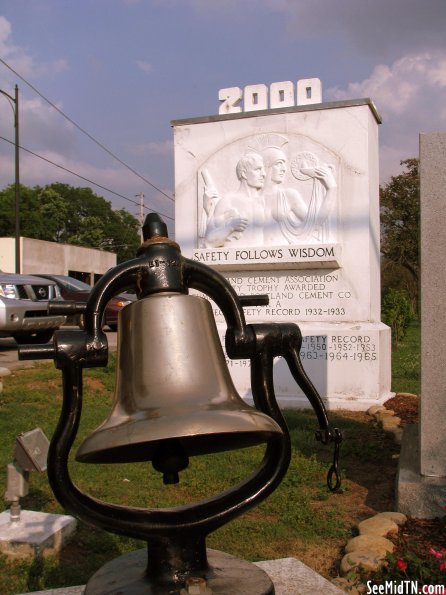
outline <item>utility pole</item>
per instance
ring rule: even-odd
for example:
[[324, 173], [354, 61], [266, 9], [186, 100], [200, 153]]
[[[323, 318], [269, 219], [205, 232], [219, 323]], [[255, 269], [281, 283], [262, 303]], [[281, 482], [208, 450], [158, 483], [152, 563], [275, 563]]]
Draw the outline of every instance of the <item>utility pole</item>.
[[19, 99], [18, 86], [16, 83], [15, 88], [15, 95], [13, 97], [8, 93], [0, 89], [0, 94], [4, 95], [10, 104], [14, 115], [15, 141], [15, 272], [20, 274], [21, 270], [20, 234], [20, 188], [19, 165]]
[[141, 192], [138, 194], [134, 196], [139, 197], [140, 200], [139, 205], [140, 209], [139, 212], [140, 232], [141, 238], [141, 242], [144, 242], [143, 233], [142, 226], [143, 228], [144, 220], [144, 200], [145, 196], [143, 192]]

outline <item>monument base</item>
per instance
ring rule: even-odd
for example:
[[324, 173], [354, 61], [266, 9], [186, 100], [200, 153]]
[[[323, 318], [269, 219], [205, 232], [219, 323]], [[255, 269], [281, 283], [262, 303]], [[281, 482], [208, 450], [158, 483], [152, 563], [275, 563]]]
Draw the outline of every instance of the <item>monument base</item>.
[[10, 517], [10, 511], [6, 510], [0, 514], [0, 552], [8, 557], [18, 559], [45, 557], [52, 555], [57, 555], [74, 532], [76, 528], [77, 522], [72, 516], [46, 513], [24, 510], [20, 514], [20, 520], [11, 522]]
[[[306, 372], [321, 396], [328, 410], [342, 409], [364, 411], [373, 405], [379, 405], [395, 395], [391, 392], [391, 337], [390, 328], [381, 323], [359, 323], [301, 322], [299, 326], [303, 336], [301, 359]], [[284, 359], [278, 358], [274, 365], [274, 383], [277, 399], [281, 408], [310, 408], [309, 402], [292, 377]], [[248, 403], [252, 402], [249, 360], [227, 360], [229, 369], [235, 385], [240, 394]], [[225, 327], [221, 326], [219, 331], [224, 344]]]
[[446, 477], [433, 477], [420, 475], [419, 424], [412, 424], [405, 427], [403, 437], [396, 483], [396, 510], [412, 517], [426, 519], [446, 516], [444, 508], [446, 501]]
[[182, 581], [177, 578], [177, 582], [170, 581], [163, 576], [151, 577], [147, 569], [147, 550], [141, 549], [122, 556], [104, 565], [88, 582], [85, 589], [85, 595], [109, 595], [113, 593], [124, 595], [166, 595], [176, 593], [183, 595], [190, 593], [200, 593], [212, 595], [275, 595], [274, 586], [266, 572], [252, 563], [237, 558], [216, 550], [208, 549], [207, 554], [210, 566], [199, 574], [204, 579], [203, 584], [196, 588], [181, 588]]

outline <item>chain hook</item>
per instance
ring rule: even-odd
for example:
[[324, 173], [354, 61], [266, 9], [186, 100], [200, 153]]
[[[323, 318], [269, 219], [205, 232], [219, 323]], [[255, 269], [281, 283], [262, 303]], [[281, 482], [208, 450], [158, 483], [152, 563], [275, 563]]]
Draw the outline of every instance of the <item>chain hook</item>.
[[[324, 444], [328, 444], [330, 442], [334, 442], [333, 462], [327, 474], [327, 486], [331, 492], [335, 492], [341, 487], [341, 474], [339, 468], [340, 445], [343, 439], [342, 432], [337, 428], [328, 428], [325, 430], [320, 430], [316, 431], [316, 439]], [[333, 477], [335, 478], [335, 482], [333, 481]]]

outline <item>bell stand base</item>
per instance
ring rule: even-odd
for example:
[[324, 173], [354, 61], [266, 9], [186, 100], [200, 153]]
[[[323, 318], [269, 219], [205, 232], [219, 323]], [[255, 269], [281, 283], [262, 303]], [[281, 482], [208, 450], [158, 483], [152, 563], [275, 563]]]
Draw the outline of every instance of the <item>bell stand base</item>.
[[275, 591], [272, 581], [264, 571], [253, 564], [217, 550], [206, 549], [209, 566], [208, 570], [197, 575], [206, 580], [206, 586], [200, 591], [195, 589], [188, 591], [184, 583], [164, 583], [154, 582], [147, 573], [147, 549], [142, 549], [121, 556], [107, 563], [91, 577], [85, 588], [84, 595], [187, 595], [191, 593], [202, 593], [206, 595], [274, 595]]

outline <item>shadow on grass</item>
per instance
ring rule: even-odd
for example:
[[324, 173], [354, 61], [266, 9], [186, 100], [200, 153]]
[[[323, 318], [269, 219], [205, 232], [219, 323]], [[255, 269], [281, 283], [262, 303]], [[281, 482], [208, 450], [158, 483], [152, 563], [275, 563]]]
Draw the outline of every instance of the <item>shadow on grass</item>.
[[85, 584], [98, 569], [109, 560], [121, 555], [122, 551], [117, 539], [112, 535], [91, 527], [81, 524], [76, 534], [76, 539], [66, 545], [57, 558], [45, 560], [37, 559], [30, 566], [28, 574], [28, 587], [30, 591], [62, 587], [68, 585], [76, 586]]
[[[378, 511], [392, 510], [394, 505], [394, 484], [397, 467], [399, 448], [392, 436], [377, 426], [366, 413], [346, 411], [340, 412], [329, 412], [330, 425], [341, 429], [343, 436], [343, 441], [340, 452], [340, 463], [343, 479], [347, 479], [365, 488], [367, 492], [365, 503], [369, 507]], [[324, 446], [315, 440], [314, 432], [317, 428], [317, 421], [313, 412], [309, 410], [300, 411], [288, 410], [285, 414], [291, 437], [293, 446], [306, 457], [316, 454], [317, 458], [329, 467], [333, 456], [333, 445]]]
[[[0, 582], [2, 595], [13, 595], [17, 593], [24, 593], [85, 584], [100, 567], [111, 559], [118, 557], [125, 551], [131, 551], [143, 547], [141, 542], [111, 534], [95, 527], [89, 526], [79, 520], [77, 528], [71, 539], [56, 556], [38, 557], [21, 561], [9, 558], [0, 554]], [[55, 508], [55, 502], [51, 493], [33, 487], [28, 495], [20, 500], [22, 510], [45, 510], [57, 514], [66, 514], [66, 512]]]

